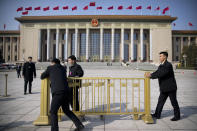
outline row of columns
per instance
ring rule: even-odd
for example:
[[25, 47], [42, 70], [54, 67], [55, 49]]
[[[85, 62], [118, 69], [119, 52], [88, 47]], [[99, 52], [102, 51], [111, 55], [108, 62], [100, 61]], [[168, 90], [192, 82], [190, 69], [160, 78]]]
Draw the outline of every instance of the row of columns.
[[[121, 51], [120, 56], [121, 60], [124, 60], [124, 28], [121, 28], [121, 41], [120, 45]], [[65, 30], [65, 38], [64, 55], [65, 60], [68, 56], [68, 51], [67, 53], [68, 45], [68, 38], [69, 30], [67, 27]], [[130, 48], [131, 52], [130, 57], [131, 55], [131, 60], [134, 60], [134, 40], [133, 38], [134, 30], [132, 27], [131, 32], [130, 40], [131, 39], [130, 44], [131, 44]], [[114, 40], [115, 28], [112, 28], [111, 31], [111, 59], [114, 60]], [[141, 46], [140, 53], [140, 57], [143, 62], [144, 54], [145, 56], [143, 49], [143, 30], [141, 27], [140, 32], [140, 48]], [[100, 60], [103, 60], [103, 28], [100, 28]], [[51, 59], [50, 58], [50, 29], [47, 29], [47, 60]], [[86, 28], [86, 60], [88, 60], [89, 56], [89, 50], [88, 52], [89, 46], [89, 28]], [[59, 58], [59, 29], [56, 29], [56, 58]], [[78, 57], [78, 28], [75, 28], [75, 56]], [[38, 60], [41, 60], [41, 30], [39, 30], [39, 35], [38, 56]], [[152, 60], [152, 31], [150, 28], [150, 34], [149, 32], [150, 40], [150, 60]]]
[[[19, 41], [20, 37], [3, 37], [3, 41], [2, 45], [3, 43], [3, 48], [2, 52], [3, 56], [3, 60], [4, 58], [6, 62], [7, 60], [8, 62], [8, 56], [10, 56], [10, 60], [9, 61], [15, 61], [15, 51], [13, 43], [13, 38], [16, 38], [17, 39], [16, 44], [17, 49], [16, 52], [17, 60], [19, 60]], [[8, 45], [6, 45], [7, 41], [6, 43], [6, 38], [10, 38], [9, 44], [10, 48], [9, 53], [8, 50]]]

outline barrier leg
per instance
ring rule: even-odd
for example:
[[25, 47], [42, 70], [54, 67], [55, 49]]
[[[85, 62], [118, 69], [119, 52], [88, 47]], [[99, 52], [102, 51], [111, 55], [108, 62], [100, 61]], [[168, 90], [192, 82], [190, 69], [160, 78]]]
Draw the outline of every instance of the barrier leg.
[[50, 88], [49, 79], [44, 79], [43, 81], [42, 79], [41, 86], [41, 97], [40, 110], [40, 114], [38, 118], [32, 123], [35, 125], [49, 125], [50, 123], [50, 116], [49, 112], [50, 106]]
[[8, 85], [7, 81], [8, 77], [8, 74], [5, 74], [5, 95], [2, 97], [6, 97], [11, 96], [7, 94]]
[[145, 109], [145, 115], [142, 116], [142, 120], [143, 119], [145, 123], [150, 124], [154, 123], [154, 122], [150, 113], [151, 112], [150, 107], [150, 78], [145, 78], [144, 85], [145, 85], [144, 88], [145, 86], [144, 91], [145, 96], [144, 94]]

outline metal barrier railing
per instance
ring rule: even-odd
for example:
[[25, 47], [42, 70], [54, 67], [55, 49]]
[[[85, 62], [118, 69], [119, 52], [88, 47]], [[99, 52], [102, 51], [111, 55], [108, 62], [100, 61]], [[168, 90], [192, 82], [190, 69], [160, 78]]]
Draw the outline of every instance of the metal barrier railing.
[[[68, 78], [70, 88], [73, 88], [73, 112], [78, 115], [118, 115], [122, 114], [133, 115], [133, 119], [136, 120], [141, 118], [146, 123], [153, 123], [152, 117], [150, 113], [150, 78], [122, 78], [100, 77], [83, 77], [81, 78]], [[49, 124], [49, 104], [50, 100], [49, 93], [49, 79], [44, 79], [46, 80], [42, 80], [41, 91], [41, 110], [39, 118], [33, 123], [36, 125], [45, 125]], [[78, 92], [79, 106], [79, 111], [76, 111], [76, 91]], [[61, 120], [61, 116], [64, 115], [61, 108], [59, 109], [58, 116], [59, 120]]]

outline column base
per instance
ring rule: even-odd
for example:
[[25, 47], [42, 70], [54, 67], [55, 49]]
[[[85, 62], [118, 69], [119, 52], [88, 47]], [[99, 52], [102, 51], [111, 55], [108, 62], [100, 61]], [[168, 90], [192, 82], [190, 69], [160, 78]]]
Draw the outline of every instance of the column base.
[[113, 62], [115, 62], [115, 60], [110, 61]]

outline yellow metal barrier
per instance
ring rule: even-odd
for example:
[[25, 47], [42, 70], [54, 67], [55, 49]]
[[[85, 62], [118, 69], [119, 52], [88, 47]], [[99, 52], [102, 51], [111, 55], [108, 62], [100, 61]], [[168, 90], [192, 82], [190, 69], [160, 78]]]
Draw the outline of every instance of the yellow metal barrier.
[[[150, 113], [150, 78], [122, 78], [100, 77], [83, 77], [81, 78], [68, 78], [69, 83], [69, 87], [71, 87], [75, 90], [78, 90], [79, 100], [79, 111], [76, 111], [76, 107], [75, 98], [76, 94], [74, 90], [73, 93], [73, 112], [78, 115], [120, 115], [122, 114], [133, 115], [133, 119], [136, 120], [141, 118], [146, 123], [153, 123], [152, 117]], [[42, 81], [41, 104], [41, 114], [38, 119], [33, 123], [36, 125], [47, 125], [49, 121], [49, 115], [48, 111], [49, 103], [49, 89], [42, 89], [48, 87], [49, 84], [42, 84], [45, 83], [49, 83], [47, 79]], [[61, 108], [58, 113], [59, 120], [61, 120], [61, 116], [64, 115]], [[44, 117], [48, 119], [40, 119]], [[40, 122], [44, 120], [46, 122]]]

